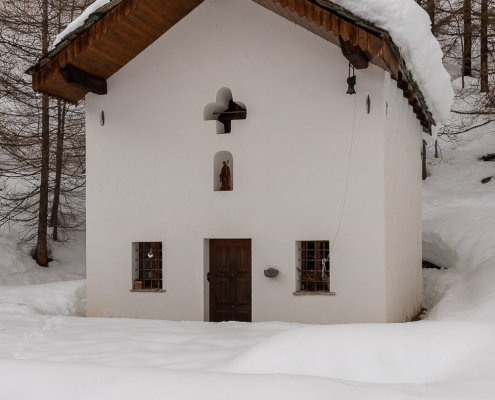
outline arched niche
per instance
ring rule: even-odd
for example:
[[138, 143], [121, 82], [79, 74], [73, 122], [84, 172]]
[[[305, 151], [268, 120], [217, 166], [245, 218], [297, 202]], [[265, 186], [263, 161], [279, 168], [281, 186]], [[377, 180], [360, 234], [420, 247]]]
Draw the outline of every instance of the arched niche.
[[214, 159], [214, 191], [232, 191], [234, 182], [234, 166], [233, 157], [231, 153], [227, 151], [220, 151], [215, 154]]

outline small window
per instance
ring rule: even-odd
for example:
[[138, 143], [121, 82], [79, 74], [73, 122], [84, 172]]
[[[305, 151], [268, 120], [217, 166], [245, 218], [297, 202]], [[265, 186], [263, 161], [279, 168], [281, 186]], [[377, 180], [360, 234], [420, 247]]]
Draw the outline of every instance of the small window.
[[133, 245], [133, 254], [134, 258], [133, 263], [133, 291], [162, 291], [163, 287], [162, 280], [162, 242], [135, 242]]
[[298, 284], [298, 292], [330, 292], [330, 252], [329, 241], [302, 241], [298, 243], [298, 275], [299, 279]]

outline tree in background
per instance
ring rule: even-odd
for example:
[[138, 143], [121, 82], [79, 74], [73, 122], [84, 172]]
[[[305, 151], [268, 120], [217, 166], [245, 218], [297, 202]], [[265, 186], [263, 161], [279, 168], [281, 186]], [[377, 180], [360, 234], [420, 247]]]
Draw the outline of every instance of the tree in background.
[[472, 51], [473, 37], [472, 12], [472, 0], [463, 0], [463, 5], [462, 9], [463, 15], [463, 42], [462, 65], [462, 76], [472, 76], [472, 59], [473, 55]]
[[[437, 38], [444, 53], [444, 65], [451, 75], [456, 96], [452, 117], [448, 124], [443, 125], [439, 133], [439, 140], [459, 145], [463, 143], [463, 133], [482, 128], [488, 132], [495, 132], [495, 89], [491, 83], [494, 75], [495, 47], [495, 0], [416, 0], [427, 11], [432, 21], [432, 31]], [[439, 157], [439, 147], [436, 141], [435, 146], [436, 157]]]
[[24, 70], [48, 51], [56, 35], [90, 4], [93, 0], [8, 0], [0, 3], [0, 103], [0, 225], [10, 227], [14, 222], [21, 227], [20, 242], [33, 244], [36, 261], [43, 266], [48, 266], [48, 225], [53, 226], [53, 239], [57, 240], [66, 233], [81, 226], [84, 222], [85, 151], [84, 142], [84, 105], [74, 106], [61, 101], [51, 100], [46, 96], [32, 92], [30, 77], [24, 74]]
[[[480, 18], [480, 70], [481, 92], [487, 93], [489, 90], [489, 53], [488, 34], [489, 12], [488, 3], [490, 2], [487, 0], [481, 0], [481, 4], [480, 11], [481, 11]], [[492, 22], [493, 24], [493, 17]]]

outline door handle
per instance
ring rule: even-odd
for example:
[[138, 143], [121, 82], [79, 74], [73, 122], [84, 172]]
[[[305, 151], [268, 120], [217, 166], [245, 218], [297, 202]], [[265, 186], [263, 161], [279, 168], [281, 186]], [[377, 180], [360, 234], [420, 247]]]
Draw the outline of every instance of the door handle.
[[208, 272], [207, 275], [207, 281], [210, 282], [210, 272]]

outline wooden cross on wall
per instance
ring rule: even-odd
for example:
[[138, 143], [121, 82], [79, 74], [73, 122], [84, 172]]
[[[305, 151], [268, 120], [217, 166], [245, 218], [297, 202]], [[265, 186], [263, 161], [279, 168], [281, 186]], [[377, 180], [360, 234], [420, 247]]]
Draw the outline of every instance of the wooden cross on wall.
[[247, 115], [247, 110], [232, 100], [229, 101], [229, 105], [227, 109], [221, 112], [213, 113], [213, 115], [218, 115], [217, 121], [223, 123], [225, 133], [231, 133], [231, 120], [242, 120], [246, 119]]

